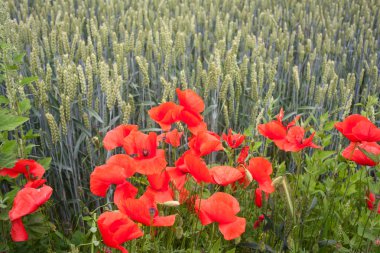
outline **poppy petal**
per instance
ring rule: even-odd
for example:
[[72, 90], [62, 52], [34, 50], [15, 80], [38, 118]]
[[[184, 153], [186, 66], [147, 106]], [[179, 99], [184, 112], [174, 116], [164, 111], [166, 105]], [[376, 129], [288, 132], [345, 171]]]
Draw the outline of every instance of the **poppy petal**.
[[44, 176], [45, 170], [42, 165], [41, 165], [35, 161], [30, 159], [19, 159], [15, 164], [13, 168], [6, 168], [0, 169], [0, 176], [8, 176], [12, 178], [16, 178], [19, 174], [23, 174], [28, 181], [31, 180], [40, 179]]
[[106, 150], [110, 150], [123, 146], [123, 139], [128, 136], [131, 132], [132, 131], [137, 131], [139, 126], [135, 125], [130, 125], [124, 124], [126, 125], [121, 125], [108, 132], [107, 133], [103, 140], [103, 145]]
[[184, 173], [179, 169], [175, 167], [167, 167], [166, 170], [170, 178], [170, 180], [178, 190], [181, 190], [184, 186], [187, 181], [187, 178], [186, 173]]
[[364, 150], [374, 155], [379, 155], [380, 153], [380, 145], [375, 142], [360, 142], [362, 143], [351, 142], [349, 146], [343, 150], [342, 155], [343, 157], [356, 163], [360, 165], [375, 166], [377, 163], [365, 155], [360, 149]]
[[271, 140], [280, 140], [285, 138], [286, 136], [286, 129], [282, 124], [277, 121], [272, 121], [265, 124], [261, 124], [258, 126], [258, 130], [260, 134], [266, 137]]
[[261, 188], [257, 188], [255, 191], [255, 205], [260, 208], [262, 207], [262, 193], [260, 189]]
[[272, 181], [270, 177], [270, 174], [272, 174], [272, 166], [270, 162], [266, 159], [262, 157], [255, 157], [250, 159], [248, 169], [252, 176], [255, 181], [257, 181], [261, 190], [267, 193], [271, 193], [274, 191], [274, 187], [272, 185]]
[[93, 194], [97, 196], [104, 197], [106, 196], [107, 191], [111, 184], [123, 184], [130, 175], [130, 173], [125, 170], [121, 167], [114, 164], [107, 164], [96, 167], [90, 176], [90, 189]]
[[138, 189], [131, 184], [130, 182], [126, 181], [122, 184], [117, 185], [117, 186], [114, 193], [114, 202], [119, 209], [122, 204], [122, 202], [129, 198], [135, 198], [138, 192]]
[[176, 215], [170, 215], [168, 216], [158, 216], [153, 219], [153, 226], [158, 226], [162, 227], [173, 226], [175, 222]]
[[162, 171], [162, 172], [155, 174], [154, 174], [147, 176], [147, 178], [151, 187], [156, 190], [164, 190], [168, 189], [169, 185], [170, 178], [168, 173], [166, 172], [168, 171]]
[[245, 218], [237, 217], [237, 218], [234, 222], [230, 223], [223, 224], [219, 224], [219, 229], [220, 231], [223, 235], [225, 240], [231, 240], [237, 238], [242, 235], [245, 231], [246, 224], [246, 220]]
[[156, 156], [146, 159], [135, 159], [136, 163], [136, 169], [138, 173], [145, 175], [149, 175], [158, 174], [162, 172], [165, 168], [167, 164], [167, 162], [165, 158], [165, 154], [164, 150], [158, 149], [156, 152]]
[[19, 191], [14, 199], [12, 208], [9, 212], [9, 217], [11, 221], [15, 220], [32, 213], [36, 211], [41, 205], [48, 201], [52, 194], [53, 190], [50, 186], [45, 185], [38, 189], [32, 188], [24, 188]]
[[123, 252], [129, 252], [121, 246], [124, 242], [132, 240], [143, 236], [143, 232], [139, 228], [137, 224], [132, 221], [124, 214], [118, 211], [112, 212], [105, 212], [100, 215], [97, 222], [98, 226], [104, 242], [107, 246], [115, 248], [120, 250]]
[[184, 109], [190, 112], [195, 114], [203, 112], [205, 108], [205, 105], [202, 98], [197, 94], [193, 91], [189, 89], [182, 91], [178, 88], [177, 87], [176, 91], [180, 105], [184, 107]]
[[11, 237], [14, 242], [28, 241], [28, 235], [21, 218], [18, 219], [16, 219], [11, 222], [12, 223], [11, 232]]
[[200, 157], [189, 154], [185, 156], [184, 160], [189, 172], [194, 178], [197, 182], [202, 182], [211, 183], [215, 182], [211, 176], [206, 164]]
[[380, 128], [378, 128], [371, 122], [365, 121], [361, 121], [356, 124], [356, 126], [352, 128], [352, 133], [355, 137], [361, 141], [372, 142], [376, 142], [380, 141]]
[[243, 177], [242, 173], [238, 170], [232, 167], [228, 166], [214, 166], [210, 171], [210, 173], [216, 183], [223, 186], [226, 186], [242, 178]]
[[159, 124], [161, 128], [165, 131], [169, 131], [172, 124], [178, 121], [179, 120], [179, 116], [183, 109], [183, 106], [178, 105], [172, 102], [166, 102], [149, 110], [148, 113], [153, 120]]

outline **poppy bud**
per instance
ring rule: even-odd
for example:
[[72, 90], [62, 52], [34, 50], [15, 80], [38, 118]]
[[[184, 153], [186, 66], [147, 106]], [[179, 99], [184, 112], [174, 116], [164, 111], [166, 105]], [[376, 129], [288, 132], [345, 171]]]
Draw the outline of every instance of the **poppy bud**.
[[282, 176], [280, 176], [276, 178], [272, 181], [272, 186], [275, 187], [276, 185], [281, 183], [282, 181]]
[[252, 175], [249, 170], [245, 169], [246, 177], [246, 178], [249, 183], [253, 181], [253, 179]]
[[163, 205], [171, 207], [178, 206], [181, 204], [177, 201], [165, 201], [167, 202], [162, 203]]
[[183, 235], [183, 228], [180, 226], [179, 226], [175, 228], [175, 235], [177, 239], [181, 239]]

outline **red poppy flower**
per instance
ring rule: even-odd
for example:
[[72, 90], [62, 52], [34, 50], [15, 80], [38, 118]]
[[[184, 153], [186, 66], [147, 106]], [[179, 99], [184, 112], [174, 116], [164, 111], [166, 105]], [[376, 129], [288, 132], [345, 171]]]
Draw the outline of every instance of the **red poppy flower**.
[[117, 249], [124, 253], [129, 253], [125, 248], [121, 246], [124, 242], [132, 240], [143, 236], [143, 233], [137, 225], [124, 214], [118, 211], [112, 212], [105, 212], [100, 215], [97, 222], [98, 226], [104, 242], [107, 246]]
[[358, 114], [354, 114], [347, 117], [343, 122], [339, 122], [335, 124], [335, 128], [343, 134], [347, 138], [351, 141], [354, 142], [366, 141], [367, 142], [376, 142], [380, 141], [380, 128], [377, 128], [370, 120], [363, 116]]
[[262, 190], [261, 192], [260, 188], [257, 188], [255, 191], [255, 205], [260, 208], [262, 207]]
[[241, 134], [232, 134], [232, 129], [229, 129], [228, 134], [229, 135], [223, 134], [222, 136], [223, 140], [227, 142], [228, 145], [232, 148], [236, 148], [240, 146], [245, 139], [245, 136]]
[[184, 107], [180, 105], [178, 105], [172, 102], [166, 102], [149, 110], [148, 113], [153, 120], [159, 124], [161, 128], [165, 131], [169, 131], [171, 127], [171, 123], [172, 124], [176, 122], [179, 121], [180, 117], [179, 117]]
[[342, 155], [343, 157], [356, 163], [360, 165], [375, 166], [377, 163], [365, 155], [360, 149], [364, 150], [374, 155], [379, 155], [380, 153], [380, 145], [375, 142], [366, 142], [362, 141], [364, 142], [351, 142], [349, 146], [345, 149], [343, 150]]
[[196, 135], [192, 137], [188, 144], [190, 149], [193, 154], [199, 156], [203, 156], [215, 151], [223, 150], [223, 146], [218, 135], [212, 132], [208, 131], [201, 131]]
[[243, 164], [245, 163], [245, 159], [248, 157], [249, 147], [250, 146], [244, 146], [241, 151], [238, 157], [237, 162], [239, 164]]
[[310, 137], [305, 139], [304, 140], [305, 131], [302, 127], [298, 126], [292, 126], [287, 132], [287, 134], [285, 138], [280, 140], [273, 140], [276, 145], [276, 146], [285, 151], [297, 152], [307, 147], [317, 148], [321, 148], [319, 146], [312, 142], [315, 133], [312, 133]]
[[157, 134], [153, 132], [150, 132], [149, 135], [143, 133], [139, 131], [133, 131], [129, 136], [124, 139], [124, 148], [128, 155], [137, 155], [134, 159], [136, 163], [136, 168], [137, 172], [141, 174], [150, 175], [159, 173], [165, 169], [167, 163], [165, 158], [165, 154], [164, 150], [157, 149]]
[[258, 125], [258, 131], [264, 136], [271, 140], [275, 143], [277, 147], [285, 151], [297, 152], [307, 147], [321, 148], [312, 142], [315, 132], [308, 138], [304, 139], [305, 131], [302, 127], [295, 125], [298, 120], [300, 116], [298, 116], [286, 126], [283, 125], [282, 121], [284, 114], [282, 107], [280, 113], [276, 116], [277, 120], [271, 121], [265, 124]]
[[13, 168], [6, 168], [0, 169], [0, 176], [8, 176], [12, 178], [15, 178], [21, 174], [23, 174], [28, 181], [36, 180], [41, 179], [45, 172], [45, 170], [42, 165], [41, 165], [35, 161], [30, 159], [21, 159], [16, 162], [16, 163]]
[[180, 115], [180, 120], [187, 124], [189, 129], [193, 134], [197, 134], [200, 131], [208, 129], [204, 121], [203, 123], [203, 118], [201, 114], [205, 110], [205, 105], [201, 97], [193, 91], [189, 89], [182, 91], [177, 88], [176, 91], [179, 101], [180, 105], [184, 107]]
[[194, 207], [200, 220], [203, 225], [207, 225], [213, 222], [219, 223], [219, 230], [223, 235], [225, 240], [229, 240], [234, 239], [238, 237], [245, 232], [246, 220], [243, 218], [236, 216], [236, 215], [240, 210], [239, 204], [237, 200], [229, 194], [221, 192], [217, 192], [207, 199], [196, 199]]
[[135, 199], [131, 198], [125, 200], [119, 207], [120, 211], [127, 215], [133, 220], [143, 224], [147, 226], [172, 226], [175, 221], [175, 215], [163, 216], [159, 216], [157, 205], [156, 200], [155, 202], [156, 197], [153, 191], [149, 190], [144, 193], [139, 199]]
[[157, 138], [158, 142], [163, 141], [168, 144], [172, 145], [174, 147], [178, 147], [180, 144], [180, 140], [183, 134], [183, 132], [178, 132], [178, 130], [176, 129], [172, 130], [172, 131], [160, 134]]
[[133, 159], [127, 155], [119, 154], [120, 155], [115, 155], [110, 158], [105, 165], [102, 165], [95, 168], [90, 177], [90, 189], [93, 194], [101, 197], [105, 197], [108, 189], [111, 184], [115, 184], [117, 185], [125, 183], [127, 178], [131, 177], [135, 172], [136, 168], [135, 163]]
[[130, 125], [124, 124], [126, 125], [121, 125], [112, 130], [108, 132], [107, 133], [103, 140], [103, 145], [106, 150], [110, 150], [123, 146], [123, 142], [124, 138], [128, 136], [132, 131], [137, 131], [139, 126], [135, 125]]
[[53, 191], [51, 187], [45, 185], [38, 189], [32, 188], [27, 187], [20, 190], [16, 195], [14, 199], [12, 208], [9, 212], [9, 218], [12, 223], [11, 236], [13, 241], [24, 241], [28, 239], [28, 236], [22, 222], [21, 218], [36, 211], [37, 209], [49, 199]]
[[373, 210], [375, 203], [375, 197], [374, 193], [370, 192], [369, 193], [367, 197], [367, 206], [369, 210]]
[[251, 174], [254, 180], [258, 182], [259, 186], [260, 187], [258, 188], [267, 193], [271, 193], [274, 191], [274, 187], [272, 185], [272, 181], [270, 177], [272, 173], [272, 166], [270, 162], [264, 158], [260, 157], [250, 158], [249, 163], [248, 170]]

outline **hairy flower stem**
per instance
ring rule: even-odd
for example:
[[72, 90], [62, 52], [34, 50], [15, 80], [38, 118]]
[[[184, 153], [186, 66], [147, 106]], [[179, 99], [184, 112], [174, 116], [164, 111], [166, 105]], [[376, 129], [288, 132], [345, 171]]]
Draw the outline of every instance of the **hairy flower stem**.
[[288, 189], [288, 185], [286, 181], [286, 179], [287, 178], [283, 177], [282, 183], [285, 193], [286, 197], [290, 212], [293, 218], [294, 222], [296, 222], [296, 218], [294, 214], [294, 210], [293, 205], [290, 194]]

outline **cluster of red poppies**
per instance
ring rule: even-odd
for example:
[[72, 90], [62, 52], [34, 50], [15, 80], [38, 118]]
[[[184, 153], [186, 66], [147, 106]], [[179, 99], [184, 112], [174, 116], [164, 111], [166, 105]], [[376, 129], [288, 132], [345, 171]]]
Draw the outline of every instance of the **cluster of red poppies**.
[[[239, 202], [230, 194], [218, 191], [205, 200], [187, 189], [187, 182], [191, 179], [200, 185], [211, 184], [223, 186], [232, 185], [233, 189], [239, 184], [246, 188], [254, 179], [259, 184], [255, 192], [255, 203], [258, 208], [262, 206], [263, 192], [267, 198], [274, 190], [271, 179], [272, 165], [268, 160], [262, 157], [251, 157], [247, 162], [249, 146], [242, 147], [234, 166], [226, 166], [220, 165], [209, 168], [202, 157], [224, 149], [222, 140], [229, 149], [238, 149], [245, 140], [245, 136], [240, 134], [233, 134], [231, 129], [221, 137], [217, 134], [208, 130], [201, 114], [205, 107], [203, 100], [193, 91], [176, 89], [179, 103], [167, 102], [151, 109], [148, 113], [153, 120], [161, 126], [163, 133], [159, 135], [153, 132], [146, 134], [138, 130], [138, 125], [121, 125], [107, 133], [103, 141], [105, 147], [108, 151], [122, 146], [126, 154], [115, 154], [103, 165], [96, 167], [91, 176], [90, 185], [92, 193], [98, 196], [105, 197], [111, 184], [116, 185], [113, 198], [118, 210], [102, 213], [98, 220], [98, 225], [105, 244], [111, 247], [127, 252], [121, 245], [126, 241], [141, 237], [143, 233], [135, 222], [148, 226], [172, 226], [175, 221], [175, 215], [159, 216], [158, 204], [177, 205], [186, 203], [190, 210], [196, 213], [204, 226], [214, 222], [218, 223], [220, 231], [227, 241], [238, 237], [245, 231], [246, 223], [245, 218], [237, 216], [240, 210]], [[305, 139], [305, 129], [297, 125], [298, 116], [288, 124], [283, 124], [284, 112], [282, 108], [275, 120], [258, 126], [258, 131], [264, 136], [273, 141], [278, 148], [288, 152], [297, 152], [308, 147], [321, 148], [313, 142], [314, 133]], [[353, 142], [348, 149], [353, 145], [358, 146], [372, 153], [378, 154], [378, 146], [374, 141], [380, 139], [379, 130], [365, 118], [359, 115], [349, 116], [343, 123], [337, 123], [336, 127]], [[183, 133], [171, 127], [178, 122], [185, 123], [191, 134], [187, 143], [188, 149], [175, 161], [174, 166], [168, 166], [164, 149], [157, 148], [168, 144], [174, 147], [180, 146]], [[137, 173], [147, 178], [149, 183], [142, 195], [138, 197], [138, 189], [127, 180]], [[359, 161], [356, 158], [361, 150], [355, 150], [353, 157], [346, 148], [342, 155], [348, 159]], [[257, 228], [264, 220], [264, 216], [260, 216], [253, 227]], [[357, 123], [357, 118], [362, 119], [364, 123]]]
[[8, 176], [12, 178], [15, 178], [22, 174], [26, 177], [27, 182], [22, 189], [18, 191], [14, 199], [12, 208], [9, 213], [9, 218], [12, 223], [11, 234], [12, 240], [18, 242], [28, 240], [28, 235], [21, 218], [34, 212], [49, 199], [52, 194], [53, 190], [50, 186], [45, 185], [46, 180], [42, 178], [45, 172], [45, 170], [42, 165], [33, 160], [23, 159], [18, 160], [13, 168], [4, 168], [0, 169], [0, 176]]
[[[208, 130], [201, 114], [205, 106], [203, 100], [192, 90], [183, 90], [176, 89], [179, 103], [167, 102], [153, 108], [148, 112], [151, 118], [161, 126], [164, 134], [158, 135], [153, 132], [146, 134], [139, 131], [137, 125], [121, 125], [108, 132], [103, 140], [104, 146], [108, 151], [122, 146], [126, 154], [115, 154], [103, 165], [96, 167], [90, 178], [90, 186], [92, 193], [98, 196], [105, 197], [111, 184], [116, 185], [113, 197], [114, 202], [119, 209], [115, 211], [108, 211], [101, 214], [98, 220], [98, 225], [105, 244], [126, 253], [126, 249], [121, 246], [124, 242], [140, 237], [143, 233], [135, 222], [148, 226], [172, 226], [175, 221], [175, 215], [159, 216], [158, 204], [179, 205], [186, 202], [190, 210], [196, 213], [204, 226], [214, 222], [218, 223], [220, 231], [227, 241], [238, 237], [245, 231], [246, 219], [236, 215], [240, 212], [239, 202], [232, 196], [224, 192], [217, 192], [205, 200], [196, 194], [191, 194], [186, 183], [190, 180], [202, 185], [211, 184], [226, 186], [232, 184], [242, 184], [246, 188], [253, 179], [258, 183], [255, 202], [257, 206], [262, 206], [262, 192], [268, 194], [274, 191], [271, 178], [272, 166], [269, 161], [261, 157], [254, 157], [247, 162], [249, 146], [243, 146], [235, 166], [214, 166], [209, 169], [203, 158], [213, 152], [224, 150], [222, 140], [231, 149], [239, 148], [245, 140], [245, 136], [240, 134], [233, 134], [231, 130], [221, 137], [217, 134]], [[163, 143], [176, 147], [180, 145], [183, 133], [171, 128], [175, 122], [185, 123], [192, 135], [188, 140], [188, 149], [178, 158], [173, 166], [168, 166], [165, 156], [165, 150], [157, 148]], [[136, 174], [146, 177], [149, 184], [142, 195], [137, 198], [138, 190], [128, 179]]]
[[[343, 134], [346, 138], [350, 140], [349, 146], [344, 149], [342, 153], [342, 156], [349, 160], [353, 161], [359, 165], [370, 166], [374, 166], [380, 163], [379, 161], [368, 156], [368, 154], [376, 156], [380, 156], [380, 145], [376, 143], [380, 141], [380, 128], [377, 128], [370, 120], [363, 116], [358, 114], [354, 114], [347, 117], [343, 122], [339, 122], [335, 124], [335, 128]], [[367, 205], [368, 209], [373, 210], [376, 203], [376, 198], [375, 193], [369, 192], [367, 198]], [[377, 211], [380, 215], [380, 201], [377, 206]]]
[[342, 155], [347, 159], [353, 161], [358, 164], [361, 165], [375, 166], [378, 162], [373, 160], [364, 153], [363, 150], [374, 155], [380, 155], [380, 145], [376, 143], [380, 141], [380, 128], [377, 128], [370, 120], [363, 116], [358, 114], [354, 114], [347, 117], [343, 122], [339, 122], [335, 124], [335, 128], [343, 134], [351, 142], [348, 147], [343, 150]]

